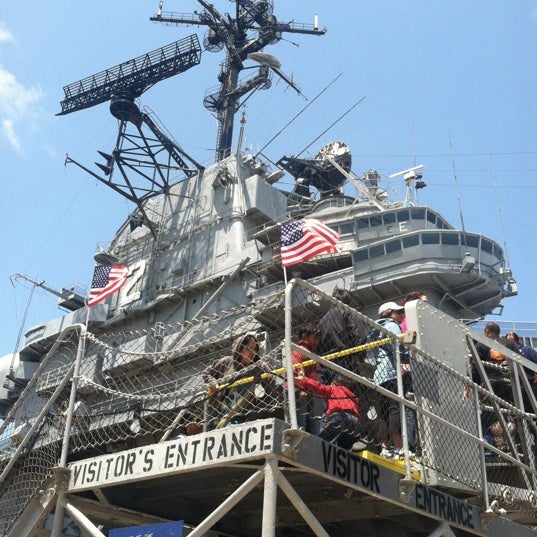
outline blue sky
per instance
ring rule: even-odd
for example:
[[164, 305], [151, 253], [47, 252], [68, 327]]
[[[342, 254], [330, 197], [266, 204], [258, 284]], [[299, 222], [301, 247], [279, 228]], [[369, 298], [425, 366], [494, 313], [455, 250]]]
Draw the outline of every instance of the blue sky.
[[[315, 12], [328, 32], [323, 38], [286, 34], [278, 45], [267, 47], [310, 99], [341, 74], [334, 84], [264, 151], [273, 160], [299, 152], [363, 96], [363, 101], [309, 148], [311, 156], [332, 139], [345, 141], [352, 149], [354, 174], [377, 168], [383, 177], [421, 163], [427, 188], [420, 192], [420, 202], [436, 209], [453, 225], [460, 227], [462, 213], [466, 230], [485, 234], [507, 248], [507, 257], [519, 286], [520, 296], [505, 300], [502, 320], [537, 320], [536, 243], [537, 215], [537, 2], [527, 0], [417, 1], [274, 0], [278, 20], [313, 23]], [[108, 242], [134, 207], [127, 201], [74, 166], [64, 166], [66, 154], [93, 169], [98, 150], [112, 150], [118, 127], [106, 104], [58, 118], [63, 86], [196, 32], [203, 39], [204, 28], [166, 26], [148, 21], [158, 8], [158, 1], [138, 2], [123, 0], [75, 3], [59, 0], [37, 3], [4, 2], [0, 11], [0, 124], [1, 230], [3, 254], [0, 258], [0, 356], [15, 350], [20, 331], [60, 315], [54, 296], [19, 279], [13, 283], [9, 276], [20, 272], [55, 289], [77, 285], [89, 287], [97, 247]], [[141, 103], [151, 108], [185, 150], [200, 162], [213, 161], [217, 123], [201, 103], [206, 90], [217, 85], [216, 75], [224, 55], [203, 52], [201, 65], [153, 87], [142, 96]], [[249, 99], [247, 108], [246, 143], [256, 151], [307, 103], [275, 79], [272, 88]], [[164, 0], [164, 11], [191, 12], [202, 7], [195, 0]], [[233, 11], [235, 5], [227, 0], [213, 0], [218, 10]]]

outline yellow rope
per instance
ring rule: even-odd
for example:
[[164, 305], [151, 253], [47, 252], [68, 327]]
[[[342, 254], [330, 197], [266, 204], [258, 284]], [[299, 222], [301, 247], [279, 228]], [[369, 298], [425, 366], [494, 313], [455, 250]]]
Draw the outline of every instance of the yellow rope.
[[[392, 338], [388, 337], [377, 341], [371, 342], [337, 352], [321, 357], [329, 361], [356, 353], [373, 349], [388, 344], [392, 342]], [[265, 372], [260, 375], [260, 377], [251, 376], [242, 378], [228, 384], [218, 385], [212, 393], [227, 388], [233, 388], [253, 382], [257, 378], [265, 379], [276, 375], [280, 375], [286, 372], [286, 367], [282, 367], [269, 372]], [[300, 363], [292, 365], [293, 370], [310, 367], [318, 363], [315, 360], [311, 359]]]

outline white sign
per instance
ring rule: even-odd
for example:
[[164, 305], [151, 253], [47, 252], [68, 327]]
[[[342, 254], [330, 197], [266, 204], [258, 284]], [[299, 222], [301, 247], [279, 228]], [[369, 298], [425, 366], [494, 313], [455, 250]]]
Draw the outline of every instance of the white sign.
[[133, 481], [166, 475], [203, 466], [207, 466], [262, 456], [273, 451], [274, 437], [274, 423], [271, 419], [239, 425], [212, 432], [146, 446], [76, 462], [69, 465], [71, 471], [69, 487], [69, 492], [113, 485], [118, 482]]

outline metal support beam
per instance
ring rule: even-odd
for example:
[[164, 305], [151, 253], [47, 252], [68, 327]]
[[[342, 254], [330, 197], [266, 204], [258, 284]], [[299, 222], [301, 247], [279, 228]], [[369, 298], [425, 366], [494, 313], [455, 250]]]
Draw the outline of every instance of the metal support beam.
[[[68, 473], [67, 466], [68, 450], [75, 403], [77, 395], [78, 378], [80, 373], [80, 366], [85, 350], [87, 331], [87, 325], [89, 314], [89, 307], [87, 313], [86, 324], [81, 326], [81, 330], [78, 344], [77, 353], [74, 365], [74, 370], [69, 401], [66, 418], [59, 467], [64, 469]], [[62, 485], [60, 488], [58, 478], [56, 486], [58, 492], [58, 496], [51, 535], [51, 537], [60, 537], [64, 520], [64, 499], [65, 489]]]
[[197, 526], [189, 533], [189, 537], [203, 537], [208, 530], [236, 505], [263, 480], [264, 476], [263, 470], [259, 470], [251, 476], [232, 494], [216, 509]]
[[285, 330], [284, 349], [283, 362], [286, 367], [286, 378], [288, 385], [288, 389], [286, 392], [288, 396], [288, 411], [289, 415], [287, 420], [293, 429], [297, 429], [298, 425], [296, 411], [296, 402], [294, 386], [294, 375], [291, 356], [292, 350], [291, 346], [292, 336], [292, 297], [294, 285], [293, 280], [285, 287], [285, 304], [284, 308], [285, 324]]
[[90, 537], [106, 537], [84, 514], [71, 504], [65, 496], [60, 497], [62, 498], [58, 498], [57, 508], [59, 507], [67, 513], [83, 530], [87, 532]]
[[45, 416], [46, 416], [60, 394], [67, 385], [73, 374], [74, 365], [72, 365], [64, 377], [37, 417], [12, 456], [0, 476], [0, 485], [5, 481], [12, 468], [17, 462], [20, 456], [33, 436], [38, 427], [40, 427]]
[[431, 533], [430, 533], [428, 537], [455, 537], [455, 535], [448, 524], [444, 522], [436, 529]]
[[315, 534], [317, 537], [329, 537], [329, 535], [311, 511], [293, 488], [289, 482], [279, 469], [278, 471], [277, 478], [278, 484], [291, 503], [306, 522]]
[[276, 521], [277, 491], [278, 482], [277, 484], [278, 460], [274, 457], [267, 458], [264, 468], [264, 494], [263, 501], [262, 524], [262, 537], [275, 537]]

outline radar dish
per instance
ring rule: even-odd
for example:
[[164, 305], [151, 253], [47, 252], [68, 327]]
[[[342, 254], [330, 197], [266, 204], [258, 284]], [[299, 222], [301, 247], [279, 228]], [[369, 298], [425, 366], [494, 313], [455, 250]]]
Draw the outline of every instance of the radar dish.
[[294, 176], [297, 181], [294, 191], [304, 196], [309, 196], [309, 187], [313, 186], [319, 191], [322, 199], [327, 197], [343, 195], [343, 188], [351, 169], [351, 153], [349, 147], [344, 143], [336, 140], [324, 146], [314, 159], [301, 159], [294, 157], [283, 157], [277, 163]]
[[254, 52], [248, 54], [247, 58], [258, 63], [267, 65], [270, 67], [278, 69], [281, 68], [281, 64], [277, 58], [270, 54], [263, 52]]
[[206, 34], [203, 39], [203, 43], [205, 50], [212, 52], [218, 52], [222, 50], [224, 46], [222, 39], [218, 35], [212, 28]]
[[333, 141], [324, 146], [318, 153], [315, 158], [318, 160], [327, 160], [332, 159], [348, 173], [351, 169], [352, 160], [351, 153], [349, 146], [343, 142], [339, 141]]

